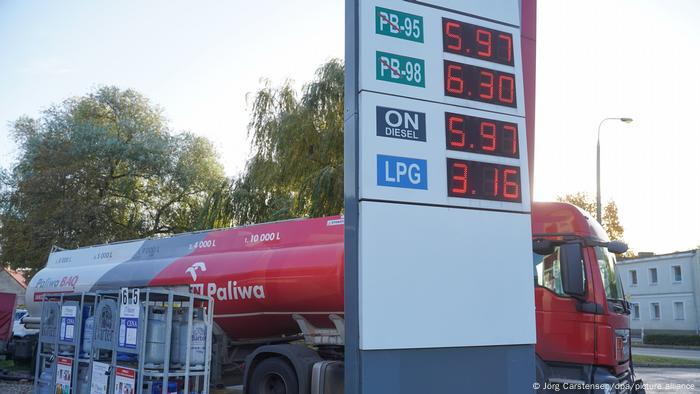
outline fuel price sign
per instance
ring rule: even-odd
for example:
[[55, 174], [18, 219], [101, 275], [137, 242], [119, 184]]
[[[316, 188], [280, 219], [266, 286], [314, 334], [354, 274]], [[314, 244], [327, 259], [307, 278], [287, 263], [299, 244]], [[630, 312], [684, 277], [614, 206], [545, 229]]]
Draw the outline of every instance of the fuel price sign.
[[[346, 198], [346, 300], [346, 365], [351, 384], [346, 392], [398, 393], [407, 387], [421, 387], [422, 381], [436, 382], [432, 392], [458, 392], [464, 388], [445, 377], [510, 369], [496, 358], [485, 359], [468, 349], [487, 346], [489, 351], [510, 353], [499, 360], [519, 358], [531, 363], [535, 333], [532, 267], [521, 263], [531, 257], [529, 175], [518, 0], [463, 1], [455, 0], [400, 1], [392, 0], [347, 0], [347, 10], [354, 10], [352, 28], [347, 32], [346, 131]], [[464, 361], [445, 366], [444, 359], [467, 360], [476, 369], [464, 372]], [[487, 291], [491, 302], [486, 304], [473, 301]], [[514, 389], [531, 385], [529, 378], [512, 385]], [[498, 277], [500, 281], [487, 287], [483, 278]], [[381, 370], [397, 371], [388, 380]], [[439, 369], [427, 371], [425, 365], [442, 365]], [[490, 305], [499, 305], [499, 313], [494, 315]], [[431, 350], [418, 353], [419, 348]]]

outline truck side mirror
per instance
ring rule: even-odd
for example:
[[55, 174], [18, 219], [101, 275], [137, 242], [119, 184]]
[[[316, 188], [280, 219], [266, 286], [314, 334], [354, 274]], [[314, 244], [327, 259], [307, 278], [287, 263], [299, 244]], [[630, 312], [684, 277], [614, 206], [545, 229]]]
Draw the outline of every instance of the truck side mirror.
[[562, 285], [564, 293], [576, 297], [581, 297], [585, 295], [586, 291], [585, 286], [583, 256], [582, 248], [581, 244], [575, 243], [568, 243], [560, 246], [560, 265]]
[[628, 245], [621, 241], [616, 241], [611, 241], [606, 244], [608, 251], [615, 254], [620, 254], [625, 253], [628, 249]]
[[550, 254], [554, 252], [555, 247], [554, 243], [550, 240], [540, 238], [533, 240], [533, 251], [537, 254], [545, 256]]

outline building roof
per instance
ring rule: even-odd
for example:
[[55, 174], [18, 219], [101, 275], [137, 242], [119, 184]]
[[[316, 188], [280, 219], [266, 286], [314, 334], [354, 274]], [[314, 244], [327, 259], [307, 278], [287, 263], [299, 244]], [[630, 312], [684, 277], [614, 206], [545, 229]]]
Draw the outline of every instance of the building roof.
[[692, 250], [684, 251], [662, 254], [632, 258], [620, 260], [617, 261], [617, 264], [630, 264], [634, 263], [647, 262], [657, 260], [661, 260], [678, 258], [691, 257], [698, 253], [698, 249], [694, 249]]
[[12, 270], [7, 267], [3, 267], [4, 271], [8, 273], [8, 275], [16, 281], [17, 281], [20, 286], [26, 289], [27, 287], [26, 280], [23, 274], [20, 272]]

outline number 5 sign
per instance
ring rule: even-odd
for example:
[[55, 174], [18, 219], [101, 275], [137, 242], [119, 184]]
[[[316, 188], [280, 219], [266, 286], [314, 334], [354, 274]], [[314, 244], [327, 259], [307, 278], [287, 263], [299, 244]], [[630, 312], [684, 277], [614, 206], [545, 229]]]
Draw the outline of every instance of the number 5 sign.
[[137, 345], [137, 336], [139, 324], [140, 307], [139, 302], [139, 289], [135, 288], [130, 292], [128, 288], [122, 288], [121, 291], [119, 339], [119, 347], [130, 349], [136, 349]]

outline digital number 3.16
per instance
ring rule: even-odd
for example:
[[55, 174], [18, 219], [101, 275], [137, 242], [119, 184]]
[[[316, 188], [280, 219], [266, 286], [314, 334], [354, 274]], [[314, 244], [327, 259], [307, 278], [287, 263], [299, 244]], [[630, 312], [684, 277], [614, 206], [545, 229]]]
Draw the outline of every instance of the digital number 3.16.
[[454, 197], [512, 202], [522, 202], [521, 194], [520, 171], [519, 167], [455, 159], [447, 158], [447, 188], [448, 196]]

